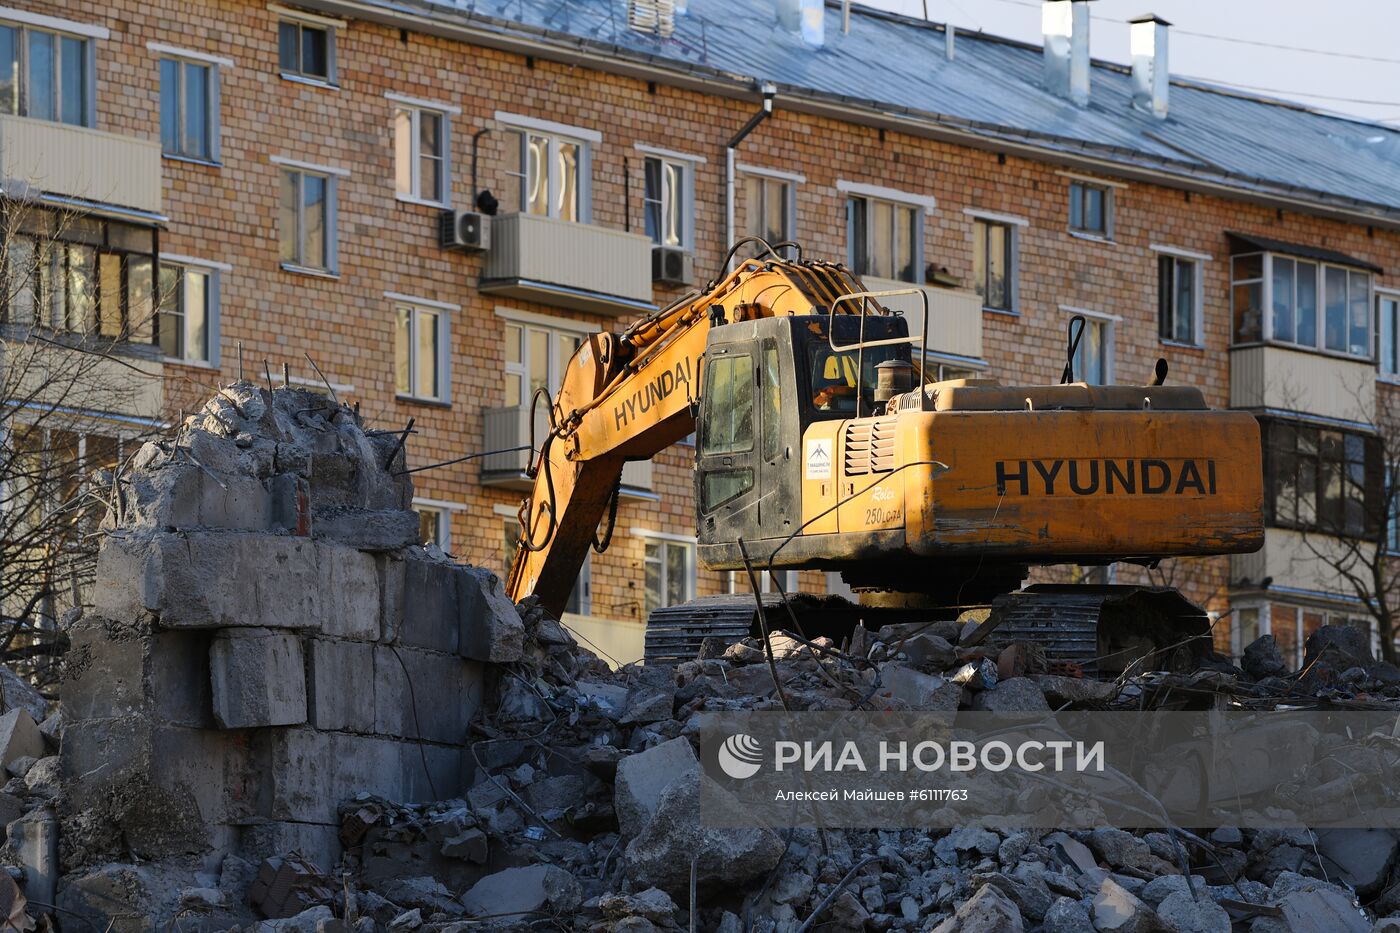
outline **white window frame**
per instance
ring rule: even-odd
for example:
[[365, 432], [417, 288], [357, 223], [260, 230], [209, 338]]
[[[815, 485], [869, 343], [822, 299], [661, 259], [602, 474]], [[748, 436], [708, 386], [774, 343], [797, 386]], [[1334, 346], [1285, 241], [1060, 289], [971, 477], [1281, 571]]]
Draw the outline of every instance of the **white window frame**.
[[[649, 162], [657, 161], [663, 169], [668, 166], [678, 171], [681, 179], [682, 214], [680, 242], [676, 244], [668, 244], [652, 239], [653, 246], [664, 246], [689, 252], [695, 252], [695, 200], [694, 188], [696, 159], [692, 157], [683, 157], [671, 154], [664, 154], [661, 150], [639, 147], [643, 153], [642, 166], [643, 175], [642, 193], [643, 217], [642, 230], [645, 231], [647, 206], [651, 201], [646, 195], [646, 171]], [[664, 185], [659, 202], [662, 218], [668, 214]]]
[[[232, 271], [232, 266], [225, 263], [168, 253], [160, 253], [159, 258], [162, 270], [168, 266], [175, 266], [206, 277], [205, 289], [206, 299], [206, 330], [208, 349], [208, 359], [201, 359], [190, 355], [188, 351], [181, 357], [163, 357], [164, 361], [190, 366], [217, 368], [220, 363], [221, 300], [222, 274]], [[186, 332], [181, 345], [189, 348], [188, 316], [185, 320]], [[184, 288], [184, 279], [182, 275], [180, 287]]]
[[[1372, 287], [1376, 297], [1376, 312], [1377, 322], [1375, 336], [1377, 343], [1377, 365], [1378, 379], [1391, 384], [1400, 384], [1400, 288]], [[1387, 322], [1383, 304], [1387, 302], [1393, 304], [1393, 312], [1390, 316], [1389, 325], [1391, 343], [1395, 356], [1392, 367], [1388, 368], [1384, 356]]]
[[439, 517], [438, 526], [438, 539], [435, 543], [445, 551], [450, 552], [452, 520], [455, 512], [465, 512], [466, 506], [461, 503], [432, 498], [415, 496], [412, 501], [412, 508], [416, 511], [430, 511], [436, 513]]
[[62, 57], [61, 42], [64, 38], [78, 40], [81, 44], [84, 61], [83, 110], [80, 126], [91, 128], [96, 127], [96, 40], [109, 38], [109, 30], [80, 22], [7, 8], [0, 8], [0, 25], [15, 29], [17, 33], [16, 60], [17, 73], [15, 111], [17, 115], [30, 116], [29, 107], [30, 82], [28, 58], [29, 54], [29, 34], [38, 32], [54, 36], [54, 118], [38, 117], [32, 118], [65, 125], [61, 118], [63, 106], [60, 75]]
[[[386, 293], [392, 302], [395, 346], [395, 396], [400, 400], [441, 404], [451, 404], [450, 358], [451, 313], [458, 306]], [[437, 332], [435, 365], [437, 369], [438, 395], [420, 395], [416, 390], [420, 373], [419, 335], [424, 319], [431, 317]], [[403, 391], [398, 384], [397, 364], [398, 319], [400, 313], [405, 311], [409, 314], [408, 377], [408, 391]]]
[[[279, 256], [283, 232], [280, 227], [280, 204], [282, 172], [320, 176], [327, 182], [325, 230], [326, 244], [326, 266], [306, 265], [304, 253], [305, 243], [304, 196], [298, 195], [296, 215], [297, 258], [293, 261], [281, 261], [281, 268], [294, 273], [325, 277], [338, 277], [338, 180], [350, 174], [348, 170], [298, 161], [278, 156], [273, 156], [268, 160], [279, 168], [277, 195], [279, 199]], [[302, 182], [298, 182], [299, 193]]]
[[[568, 360], [562, 359], [558, 349], [560, 336], [577, 337], [581, 343], [596, 331], [584, 322], [499, 307], [496, 312], [503, 322], [503, 341], [508, 339], [509, 327], [513, 325], [522, 328], [521, 360], [517, 363], [507, 361], [503, 352], [501, 367], [502, 375], [520, 379], [521, 390], [520, 405], [531, 406], [531, 393], [529, 389], [530, 359], [529, 330], [547, 331], [550, 359], [547, 365], [547, 387], [552, 394], [558, 392]], [[502, 382], [503, 404], [505, 387]]]
[[683, 602], [695, 599], [696, 595], [698, 568], [697, 537], [656, 531], [642, 528], [631, 528], [631, 534], [643, 540], [642, 563], [641, 569], [643, 588], [642, 596], [644, 612], [647, 597], [645, 580], [647, 559], [645, 549], [647, 544], [655, 542], [663, 546], [663, 552], [660, 562], [661, 596], [664, 596], [669, 584], [667, 565], [664, 548], [672, 545], [682, 547], [687, 552], [686, 567], [687, 576]]
[[[1206, 273], [1206, 264], [1213, 260], [1209, 254], [1156, 244], [1149, 247], [1158, 264], [1158, 329], [1159, 341], [1167, 345], [1184, 346], [1198, 348], [1204, 346], [1204, 281]], [[1195, 264], [1195, 274], [1193, 284], [1192, 309], [1193, 320], [1192, 325], [1193, 336], [1189, 343], [1161, 336], [1161, 323], [1160, 319], [1162, 300], [1160, 293], [1160, 264], [1163, 257], [1171, 258], [1174, 264], [1180, 262], [1189, 262]], [[1173, 276], [1173, 289], [1177, 279]]]
[[[393, 122], [395, 171], [395, 194], [398, 201], [443, 208], [451, 205], [451, 117], [461, 114], [460, 108], [436, 102], [412, 98], [393, 93], [386, 93], [385, 98], [390, 102]], [[436, 200], [423, 197], [420, 121], [424, 112], [440, 118], [440, 152], [438, 156], [439, 187], [442, 197]], [[397, 134], [398, 113], [405, 110], [410, 116], [409, 158], [411, 162], [409, 191], [403, 191], [398, 188], [399, 164], [404, 155], [399, 149]]]
[[[863, 260], [867, 269], [875, 265], [874, 246], [875, 238], [869, 235], [874, 204], [885, 204], [892, 208], [892, 222], [897, 232], [901, 211], [911, 211], [914, 224], [911, 246], [912, 280], [903, 280], [892, 274], [887, 280], [907, 282], [914, 285], [921, 284], [924, 278], [924, 265], [925, 216], [936, 208], [936, 201], [886, 188], [838, 180], [836, 185], [838, 192], [844, 195], [847, 213], [847, 257], [853, 272], [861, 268], [853, 262], [856, 245], [852, 235], [854, 230], [853, 213], [856, 209], [856, 199], [863, 201], [866, 214], [866, 248]], [[876, 278], [888, 278], [868, 271], [864, 274]]]
[[[287, 7], [271, 2], [266, 8], [276, 15], [279, 51], [278, 69], [281, 79], [308, 85], [338, 89], [338, 32], [347, 25], [341, 20]], [[300, 29], [308, 27], [326, 32], [327, 50], [327, 74], [324, 78], [297, 71], [288, 71], [282, 68], [280, 57], [280, 31], [282, 22], [294, 23]], [[298, 42], [298, 55], [300, 58], [300, 42]]]
[[997, 308], [984, 304], [983, 311], [989, 313], [1020, 316], [1020, 276], [1019, 269], [1021, 254], [1021, 229], [1029, 226], [1029, 221], [1022, 217], [970, 208], [966, 208], [963, 213], [972, 219], [973, 256], [975, 268], [975, 252], [979, 247], [979, 240], [985, 244], [985, 233], [981, 228], [989, 224], [1000, 225], [1007, 229], [1009, 241], [1010, 265], [1008, 276], [1009, 308]]
[[[1116, 189], [1123, 186], [1109, 183], [1102, 180], [1076, 176], [1067, 176], [1069, 179], [1066, 190], [1067, 198], [1067, 229], [1070, 235], [1074, 237], [1094, 241], [1110, 243], [1115, 241], [1115, 219], [1117, 195]], [[1076, 195], [1075, 187], [1085, 187], [1099, 189], [1103, 195], [1104, 228], [1102, 232], [1074, 227], [1072, 223], [1073, 211], [1073, 202]]]
[[[797, 199], [798, 187], [806, 182], [806, 176], [752, 165], [741, 164], [736, 167], [745, 191], [744, 215], [745, 219], [744, 229], [746, 233], [753, 228], [752, 205], [748, 203], [747, 190], [747, 182], [749, 178], [756, 178], [761, 180], [765, 186], [770, 183], [786, 184], [789, 190], [784, 221], [783, 240], [797, 240]], [[767, 197], [766, 193], [759, 200], [766, 212]]]
[[519, 188], [518, 200], [520, 213], [526, 213], [529, 184], [529, 162], [527, 150], [530, 136], [542, 136], [548, 139], [548, 163], [550, 167], [546, 197], [547, 212], [542, 216], [560, 220], [557, 210], [559, 179], [552, 168], [555, 163], [560, 142], [572, 144], [578, 148], [578, 215], [574, 222], [592, 223], [592, 169], [593, 147], [602, 141], [601, 133], [590, 129], [543, 120], [522, 115], [497, 111], [494, 118], [508, 134], [521, 133], [515, 164], [522, 166], [520, 171], [507, 170], [505, 174], [518, 180]]
[[[1123, 319], [1119, 316], [1067, 305], [1059, 305], [1059, 310], [1068, 315], [1083, 315], [1086, 319], [1086, 328], [1091, 324], [1101, 325], [1104, 329], [1103, 345], [1105, 356], [1103, 363], [1103, 382], [1096, 385], [1113, 385], [1116, 377], [1116, 346], [1117, 326]], [[1082, 368], [1076, 360], [1076, 381], [1082, 382]]]
[[[181, 138], [180, 151], [166, 151], [162, 132], [162, 156], [169, 159], [215, 165], [221, 164], [221, 69], [233, 67], [232, 59], [152, 42], [147, 44], [148, 50], [157, 53], [158, 69], [168, 59], [178, 64], [177, 118], [178, 132]], [[192, 155], [184, 151], [186, 86], [183, 68], [188, 64], [208, 68], [205, 101], [209, 151], [207, 156]], [[160, 89], [163, 125], [163, 110], [165, 98], [163, 81]]]
[[[1375, 363], [1377, 355], [1377, 294], [1381, 291], [1376, 284], [1377, 273], [1370, 269], [1293, 254], [1263, 250], [1251, 250], [1230, 255], [1231, 289], [1230, 293], [1231, 309], [1230, 332], [1232, 347], [1250, 346], [1262, 344], [1282, 347], [1340, 358]], [[1275, 337], [1273, 303], [1275, 259], [1285, 259], [1295, 264], [1294, 289], [1295, 335], [1296, 331], [1296, 264], [1303, 263], [1316, 267], [1315, 335], [1316, 342], [1310, 345]], [[1340, 270], [1347, 276], [1348, 297], [1345, 306], [1347, 342], [1350, 346], [1350, 287], [1352, 274], [1365, 275], [1368, 284], [1366, 353], [1359, 354], [1328, 348], [1326, 344], [1326, 277], [1328, 268]], [[1261, 307], [1260, 338], [1238, 341], [1233, 313], [1234, 288], [1256, 282], [1261, 284]], [[1234, 272], [1236, 260], [1256, 255], [1261, 257], [1262, 279], [1235, 279]]]

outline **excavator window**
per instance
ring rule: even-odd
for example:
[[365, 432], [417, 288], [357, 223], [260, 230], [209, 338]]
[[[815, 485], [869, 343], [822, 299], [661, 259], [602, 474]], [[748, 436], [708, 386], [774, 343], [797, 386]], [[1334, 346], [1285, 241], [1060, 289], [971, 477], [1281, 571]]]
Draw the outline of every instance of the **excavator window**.
[[876, 366], [880, 363], [899, 357], [907, 360], [907, 351], [895, 346], [869, 347], [862, 354], [857, 350], [833, 351], [824, 339], [810, 344], [812, 406], [820, 412], [856, 413], [857, 396], [857, 372], [858, 361], [863, 372], [861, 398], [868, 404], [873, 396], [876, 385]]
[[707, 377], [709, 398], [705, 407], [705, 421], [702, 433], [702, 454], [718, 454], [752, 450], [754, 437], [754, 383], [753, 358], [748, 354], [737, 354], [730, 356], [720, 356], [708, 362]]

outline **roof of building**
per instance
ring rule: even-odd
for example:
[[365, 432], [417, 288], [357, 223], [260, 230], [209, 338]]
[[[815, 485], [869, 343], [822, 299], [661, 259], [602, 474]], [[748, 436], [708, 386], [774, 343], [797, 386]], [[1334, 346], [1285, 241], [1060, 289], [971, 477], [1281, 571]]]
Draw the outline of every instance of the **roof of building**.
[[1123, 66], [1094, 61], [1090, 104], [1081, 108], [1043, 88], [1041, 47], [978, 33], [956, 32], [955, 56], [947, 59], [943, 26], [852, 5], [849, 33], [843, 33], [840, 3], [825, 6], [825, 45], [814, 49], [777, 21], [776, 3], [765, 0], [688, 0], [688, 11], [676, 15], [674, 33], [666, 38], [628, 28], [628, 0], [359, 0], [380, 7], [431, 9], [433, 19], [455, 20], [498, 35], [526, 36], [543, 45], [736, 83], [776, 82], [780, 95], [843, 106], [1038, 151], [1179, 178], [1188, 183], [1242, 190], [1278, 201], [1299, 202], [1400, 223], [1400, 133], [1387, 127], [1194, 81], [1172, 79], [1169, 116], [1163, 121], [1132, 107], [1131, 75]]

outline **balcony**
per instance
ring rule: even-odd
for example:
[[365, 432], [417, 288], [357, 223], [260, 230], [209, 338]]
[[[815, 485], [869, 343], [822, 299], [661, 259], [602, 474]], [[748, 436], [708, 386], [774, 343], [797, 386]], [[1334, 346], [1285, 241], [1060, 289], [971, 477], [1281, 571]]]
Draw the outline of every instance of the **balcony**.
[[[980, 362], [983, 358], [982, 335], [983, 305], [981, 297], [972, 291], [914, 285], [908, 282], [867, 277], [862, 278], [865, 285], [871, 291], [918, 288], [927, 295], [932, 326], [928, 334], [927, 346], [930, 353], [966, 359], [971, 362]], [[903, 312], [908, 321], [911, 335], [923, 333], [923, 304], [916, 294], [883, 299], [882, 304], [893, 310]]]
[[7, 181], [18, 180], [43, 193], [156, 214], [161, 211], [161, 149], [158, 142], [47, 121], [0, 114], [0, 175]]
[[[484, 450], [497, 450], [531, 444], [529, 427], [530, 405], [484, 409]], [[498, 488], [527, 491], [533, 488], [534, 481], [525, 473], [531, 452], [522, 450], [495, 454], [483, 458], [481, 483]], [[621, 494], [625, 497], [644, 499], [658, 498], [652, 491], [652, 464], [649, 460], [629, 462], [623, 468]], [[535, 444], [539, 444], [548, 430], [544, 412], [541, 407], [536, 413]]]
[[1350, 598], [1335, 566], [1353, 558], [1363, 567], [1372, 559], [1374, 545], [1363, 542], [1350, 559], [1341, 545], [1325, 535], [1273, 527], [1265, 529], [1264, 547], [1254, 553], [1230, 555], [1230, 579], [1234, 593], [1261, 591], [1261, 581], [1269, 580], [1268, 590], [1286, 598], [1289, 594], [1324, 598], [1340, 591], [1341, 598]]
[[478, 291], [590, 313], [620, 315], [652, 311], [651, 243], [648, 237], [605, 228], [529, 214], [517, 213], [491, 218], [491, 248], [484, 265]]
[[1257, 411], [1271, 410], [1311, 415], [1348, 422], [1371, 424], [1375, 421], [1375, 369], [1371, 362], [1295, 350], [1273, 345], [1261, 345], [1230, 350], [1230, 407]]

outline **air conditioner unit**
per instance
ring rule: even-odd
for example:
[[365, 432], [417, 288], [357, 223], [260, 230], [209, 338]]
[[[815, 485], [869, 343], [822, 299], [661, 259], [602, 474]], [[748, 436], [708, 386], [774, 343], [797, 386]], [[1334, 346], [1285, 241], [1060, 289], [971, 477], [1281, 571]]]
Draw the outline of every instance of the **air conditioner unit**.
[[490, 217], [479, 212], [446, 210], [441, 213], [439, 219], [439, 245], [446, 249], [458, 249], [470, 251], [488, 250], [490, 246]]
[[694, 258], [688, 251], [676, 247], [654, 246], [652, 250], [652, 278], [654, 282], [675, 285], [690, 285], [694, 277]]

